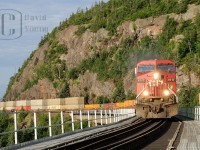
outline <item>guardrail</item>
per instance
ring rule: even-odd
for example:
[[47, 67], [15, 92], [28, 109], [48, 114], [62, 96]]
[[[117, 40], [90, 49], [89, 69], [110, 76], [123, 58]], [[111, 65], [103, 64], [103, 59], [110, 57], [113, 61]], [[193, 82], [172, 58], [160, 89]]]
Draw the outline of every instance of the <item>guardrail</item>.
[[178, 114], [191, 118], [195, 120], [200, 120], [200, 106], [197, 106], [193, 108], [180, 108], [179, 107]]
[[[37, 140], [38, 138], [38, 129], [41, 129], [48, 128], [49, 136], [50, 138], [52, 135], [52, 127], [59, 127], [61, 130], [61, 134], [65, 133], [64, 125], [65, 125], [69, 124], [71, 127], [71, 131], [75, 131], [75, 123], [79, 122], [80, 124], [80, 129], [83, 129], [83, 121], [87, 121], [87, 126], [90, 128], [92, 125], [95, 126], [117, 122], [121, 120], [126, 119], [130, 117], [135, 116], [135, 109], [133, 108], [119, 108], [117, 109], [104, 109], [96, 110], [98, 109], [90, 110], [79, 110], [63, 111], [65, 110], [57, 111], [28, 111], [28, 113], [32, 113], [33, 117], [33, 121], [34, 127], [21, 129], [18, 129], [17, 125], [18, 123], [17, 118], [17, 114], [24, 112], [25, 111], [5, 112], [1, 112], [0, 114], [4, 113], [8, 113], [13, 116], [14, 131], [2, 132], [0, 135], [11, 134], [15, 133], [14, 134], [15, 139], [14, 137], [15, 144], [18, 144], [18, 132], [28, 130], [34, 130], [34, 139]], [[39, 113], [48, 113], [48, 126], [38, 126], [37, 123], [37, 114]], [[52, 124], [52, 113], [60, 113], [60, 119], [61, 123], [59, 124]], [[71, 118], [71, 120], [69, 121], [64, 122], [64, 113], [67, 113]]]

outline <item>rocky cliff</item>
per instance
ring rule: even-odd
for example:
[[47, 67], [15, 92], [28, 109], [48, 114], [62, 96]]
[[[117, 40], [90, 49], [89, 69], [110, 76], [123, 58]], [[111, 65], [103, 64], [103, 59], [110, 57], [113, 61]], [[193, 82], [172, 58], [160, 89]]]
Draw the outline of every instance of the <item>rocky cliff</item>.
[[[158, 16], [137, 18], [133, 20], [123, 20], [115, 29], [114, 35], [107, 27], [99, 27], [97, 31], [92, 31], [90, 23], [85, 23], [77, 25], [72, 23], [65, 26], [63, 24], [71, 21], [70, 19], [62, 23], [60, 27], [56, 28], [42, 40], [38, 49], [33, 52], [16, 75], [12, 77], [4, 98], [8, 101], [11, 100], [40, 98], [52, 98], [66, 96], [83, 96], [87, 97], [88, 102], [92, 102], [100, 97], [105, 97], [114, 100], [119, 100], [125, 98], [133, 98], [135, 91], [134, 67], [139, 60], [146, 59], [162, 58], [167, 59], [172, 59], [178, 63], [177, 77], [178, 89], [184, 86], [190, 85], [196, 87], [200, 85], [199, 73], [192, 70], [185, 70], [185, 64], [180, 61], [180, 45], [185, 37], [184, 32], [178, 32], [182, 26], [188, 22], [193, 22], [200, 11], [200, 5], [189, 4], [185, 12], [177, 14], [173, 13], [165, 14]], [[96, 9], [102, 6], [106, 7], [112, 1], [107, 4], [99, 4], [90, 10]], [[167, 29], [172, 23], [175, 30], [171, 32], [171, 28]], [[85, 12], [78, 12], [78, 14], [86, 14], [88, 10]], [[106, 23], [109, 24], [109, 19]]]

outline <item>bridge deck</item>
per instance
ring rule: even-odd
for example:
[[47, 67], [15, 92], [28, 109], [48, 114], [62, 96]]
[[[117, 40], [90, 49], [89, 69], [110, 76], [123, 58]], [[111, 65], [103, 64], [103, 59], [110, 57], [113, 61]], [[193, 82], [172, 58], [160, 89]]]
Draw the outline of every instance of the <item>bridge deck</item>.
[[199, 150], [200, 148], [200, 121], [189, 120], [185, 120], [184, 123], [183, 131], [181, 136], [179, 146], [178, 144], [177, 150]]
[[30, 142], [28, 142], [20, 144], [5, 148], [6, 149], [14, 149], [27, 150], [44, 149], [66, 142], [66, 143], [71, 141], [75, 141], [77, 139], [82, 139], [87, 136], [97, 134], [97, 133], [112, 129], [118, 127], [122, 126], [126, 124], [128, 124], [132, 122], [138, 118], [139, 117], [132, 117], [134, 118], [125, 119], [123, 122], [123, 120], [117, 123], [113, 123], [109, 125], [100, 126], [88, 128], [82, 130], [78, 130], [70, 133], [64, 133], [64, 134], [52, 137], [38, 140]]

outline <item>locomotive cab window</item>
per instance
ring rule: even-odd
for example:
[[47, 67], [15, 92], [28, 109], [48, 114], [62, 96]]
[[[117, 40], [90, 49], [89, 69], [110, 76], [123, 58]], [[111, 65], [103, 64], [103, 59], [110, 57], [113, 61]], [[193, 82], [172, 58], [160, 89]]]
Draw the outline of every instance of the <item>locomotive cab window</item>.
[[138, 68], [138, 72], [149, 72], [154, 70], [155, 66], [153, 65], [142, 65], [144, 66], [139, 66]]
[[162, 71], [172, 71], [170, 72], [174, 71], [174, 65], [172, 64], [159, 64], [161, 65], [157, 65], [157, 70]]

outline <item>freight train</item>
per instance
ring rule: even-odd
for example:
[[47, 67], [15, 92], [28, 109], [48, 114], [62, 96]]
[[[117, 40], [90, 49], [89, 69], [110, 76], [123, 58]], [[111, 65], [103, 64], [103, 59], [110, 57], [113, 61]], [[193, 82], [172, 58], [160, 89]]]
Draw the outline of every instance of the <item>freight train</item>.
[[178, 98], [176, 94], [176, 67], [175, 62], [174, 62], [170, 60], [145, 60], [138, 63], [136, 69], [135, 67], [136, 81], [136, 91], [137, 95], [136, 100], [137, 100], [136, 109], [136, 114], [144, 118], [169, 118], [177, 114], [177, 108]]
[[7, 111], [12, 111], [16, 110], [17, 111], [24, 110], [28, 111], [43, 110], [69, 110], [88, 109], [107, 109], [126, 108], [135, 107], [135, 100], [126, 100], [123, 102], [114, 103], [98, 104], [84, 104], [84, 97], [68, 97], [70, 98], [65, 98], [47, 99], [28, 100], [13, 101], [1, 102], [0, 103], [0, 111], [4, 110]]

